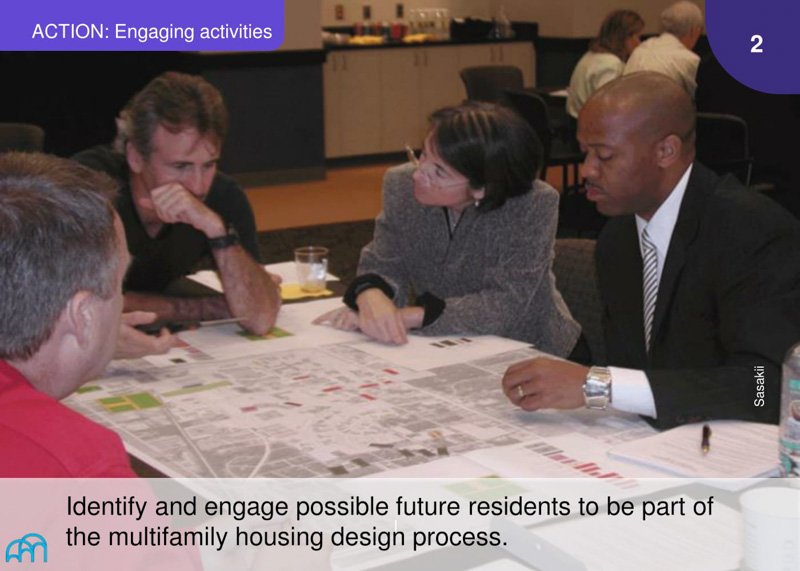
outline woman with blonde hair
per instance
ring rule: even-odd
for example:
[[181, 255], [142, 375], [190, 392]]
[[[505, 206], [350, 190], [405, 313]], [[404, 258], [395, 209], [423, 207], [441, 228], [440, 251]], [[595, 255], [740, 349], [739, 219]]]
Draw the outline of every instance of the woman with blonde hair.
[[570, 116], [577, 118], [579, 110], [592, 93], [606, 83], [622, 75], [626, 62], [633, 51], [641, 42], [640, 37], [645, 25], [644, 21], [637, 12], [629, 10], [617, 10], [607, 15], [602, 24], [598, 36], [591, 42], [589, 50], [578, 62], [571, 77], [566, 109]]

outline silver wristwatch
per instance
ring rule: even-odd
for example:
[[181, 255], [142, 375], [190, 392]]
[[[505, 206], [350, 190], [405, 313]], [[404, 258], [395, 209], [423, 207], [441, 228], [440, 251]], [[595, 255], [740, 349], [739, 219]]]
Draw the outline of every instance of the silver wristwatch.
[[608, 368], [595, 366], [590, 368], [589, 372], [583, 385], [583, 390], [585, 405], [587, 409], [601, 410], [605, 410], [611, 401], [612, 397], [612, 378]]

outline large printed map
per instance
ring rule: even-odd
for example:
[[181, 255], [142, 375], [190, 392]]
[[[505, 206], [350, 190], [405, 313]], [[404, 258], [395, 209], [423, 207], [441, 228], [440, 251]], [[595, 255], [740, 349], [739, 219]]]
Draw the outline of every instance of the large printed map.
[[408, 347], [388, 349], [357, 335], [306, 324], [326, 301], [285, 307], [280, 323], [280, 334], [259, 339], [240, 335], [235, 324], [184, 334], [185, 346], [159, 358], [114, 362], [103, 379], [86, 385], [66, 401], [73, 408], [119, 433], [130, 451], [168, 475], [178, 477], [358, 477], [418, 465], [487, 448], [516, 445], [578, 432], [603, 442], [605, 446], [651, 433], [651, 429], [635, 418], [610, 415], [525, 414], [510, 405], [499, 389], [501, 376], [508, 365], [536, 354], [535, 350], [494, 338], [413, 338]]

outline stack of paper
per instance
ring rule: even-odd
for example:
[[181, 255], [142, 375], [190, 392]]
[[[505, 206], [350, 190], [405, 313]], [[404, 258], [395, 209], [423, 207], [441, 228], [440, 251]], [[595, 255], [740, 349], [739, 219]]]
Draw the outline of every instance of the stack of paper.
[[612, 448], [608, 453], [611, 457], [639, 464], [676, 476], [706, 478], [751, 478], [776, 475], [778, 463], [778, 426], [751, 422], [722, 420], [706, 422], [711, 430], [708, 453], [704, 453], [701, 446], [704, 423], [684, 425], [653, 436], [629, 442]]

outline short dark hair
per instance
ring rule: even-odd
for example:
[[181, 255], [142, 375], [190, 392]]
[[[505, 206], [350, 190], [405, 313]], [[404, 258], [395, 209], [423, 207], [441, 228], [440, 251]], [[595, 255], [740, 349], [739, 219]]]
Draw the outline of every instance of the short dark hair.
[[0, 358], [22, 360], [30, 358], [50, 336], [59, 317], [71, 297], [79, 291], [88, 291], [108, 300], [115, 292], [118, 265], [117, 244], [111, 200], [117, 187], [108, 176], [68, 160], [38, 153], [0, 153], [0, 299]]
[[174, 134], [189, 128], [195, 128], [201, 136], [210, 136], [217, 145], [221, 147], [227, 133], [228, 125], [228, 114], [221, 94], [215, 87], [201, 77], [177, 72], [165, 72], [149, 82], [143, 89], [133, 96], [121, 112], [117, 122], [118, 131], [114, 146], [117, 151], [125, 153], [125, 145], [130, 142], [143, 157], [148, 157], [152, 151], [152, 138], [158, 124]]
[[460, 106], [443, 108], [433, 113], [429, 119], [431, 126], [431, 141], [437, 152], [448, 165], [467, 178], [471, 187], [475, 189], [484, 188], [485, 194], [478, 207], [479, 211], [488, 211], [502, 206], [507, 199], [528, 192], [540, 169], [543, 158], [542, 144], [527, 122], [508, 108], [494, 104], [482, 102], [468, 102]]
[[592, 42], [590, 50], [594, 52], [607, 52], [615, 55], [625, 61], [630, 54], [626, 54], [625, 41], [629, 36], [641, 33], [645, 26], [645, 22], [637, 12], [629, 10], [616, 10], [607, 15], [601, 25], [598, 36]]

